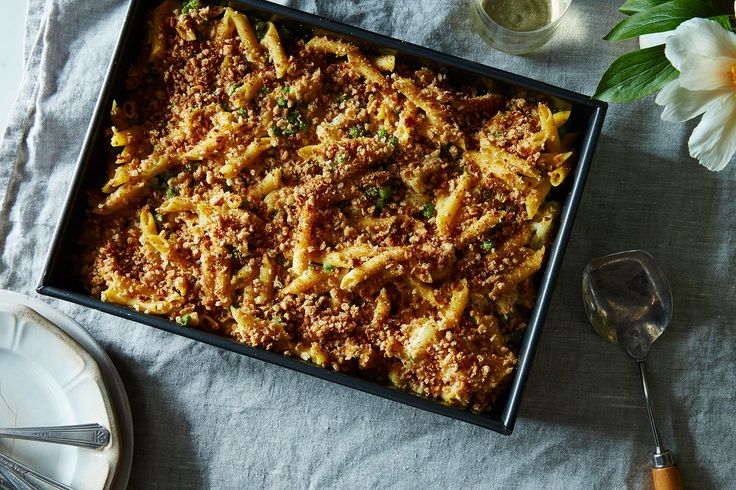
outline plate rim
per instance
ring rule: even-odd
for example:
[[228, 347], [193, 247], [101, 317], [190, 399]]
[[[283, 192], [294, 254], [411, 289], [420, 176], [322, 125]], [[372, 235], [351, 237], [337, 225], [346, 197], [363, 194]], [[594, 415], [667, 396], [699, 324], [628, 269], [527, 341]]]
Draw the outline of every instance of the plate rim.
[[105, 390], [120, 440], [117, 466], [111, 479], [105, 484], [105, 488], [116, 489], [123, 489], [127, 488], [132, 467], [134, 436], [131, 410], [125, 387], [115, 365], [105, 351], [88, 331], [69, 315], [40, 300], [17, 292], [0, 289], [0, 301], [9, 304], [16, 304], [29, 309], [59, 329], [61, 334], [69, 337], [78, 344], [79, 348], [94, 361], [92, 368], [99, 372], [101, 381]]

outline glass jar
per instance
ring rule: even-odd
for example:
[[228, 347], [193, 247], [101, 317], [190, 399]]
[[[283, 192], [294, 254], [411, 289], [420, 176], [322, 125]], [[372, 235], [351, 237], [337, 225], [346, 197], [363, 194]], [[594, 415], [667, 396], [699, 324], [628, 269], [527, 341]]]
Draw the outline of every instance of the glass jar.
[[[538, 12], [550, 19], [543, 26], [529, 30], [524, 30], [523, 23], [516, 29], [504, 26], [492, 18], [487, 9], [491, 9], [495, 6], [493, 2], [502, 2], [515, 8], [522, 8], [523, 1], [515, 0], [472, 0], [476, 26], [481, 37], [493, 47], [502, 51], [516, 55], [530, 53], [544, 46], [551, 38], [563, 19], [573, 0], [550, 0], [545, 6], [545, 12]], [[518, 20], [529, 21], [528, 16], [521, 16], [518, 12], [516, 15]], [[533, 8], [534, 2], [529, 1], [526, 8]]]

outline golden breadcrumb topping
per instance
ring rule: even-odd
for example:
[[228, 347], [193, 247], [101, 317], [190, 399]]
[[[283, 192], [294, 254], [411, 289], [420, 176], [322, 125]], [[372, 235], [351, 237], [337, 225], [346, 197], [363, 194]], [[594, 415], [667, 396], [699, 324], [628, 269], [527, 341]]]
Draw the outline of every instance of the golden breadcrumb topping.
[[558, 132], [569, 116], [527, 96], [506, 96], [384, 54], [362, 52], [355, 45], [327, 37], [303, 36], [284, 27], [222, 7], [183, 8], [168, 0], [151, 12], [148, 38], [138, 59], [128, 71], [126, 90], [111, 108], [110, 151], [104, 182], [90, 193], [90, 209], [83, 238], [82, 272], [88, 291], [102, 299], [172, 319], [184, 327], [217, 331], [247, 345], [273, 350], [340, 371], [350, 371], [430, 397], [481, 411], [489, 409], [514, 370], [519, 343], [535, 300], [534, 275], [541, 266], [560, 206], [544, 198], [570, 171], [569, 141]]

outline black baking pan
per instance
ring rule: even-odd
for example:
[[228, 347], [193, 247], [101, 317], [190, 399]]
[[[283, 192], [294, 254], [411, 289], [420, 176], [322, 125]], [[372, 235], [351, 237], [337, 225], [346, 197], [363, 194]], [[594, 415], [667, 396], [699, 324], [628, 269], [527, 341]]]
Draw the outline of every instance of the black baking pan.
[[79, 252], [78, 240], [87, 205], [86, 191], [96, 185], [105, 169], [99, 162], [106, 160], [108, 113], [115, 95], [123, 93], [126, 69], [140, 49], [145, 35], [145, 14], [158, 1], [132, 0], [85, 139], [66, 201], [37, 290], [42, 294], [76, 303], [225, 349], [236, 352], [418, 408], [478, 425], [506, 435], [512, 432], [546, 314], [552, 297], [553, 287], [561, 263], [607, 108], [605, 103], [592, 100], [587, 96], [517, 75], [464, 60], [327, 19], [261, 0], [232, 1], [227, 4], [246, 13], [274, 20], [296, 32], [332, 35], [355, 43], [368, 52], [381, 53], [396, 53], [399, 61], [448, 71], [450, 75], [464, 80], [493, 81], [494, 86], [526, 89], [530, 92], [560, 99], [573, 105], [570, 123], [581, 133], [577, 145], [579, 158], [573, 173], [560, 188], [555, 189], [556, 197], [563, 205], [558, 232], [539, 278], [538, 297], [520, 348], [518, 365], [506, 394], [499, 399], [490, 412], [476, 413], [428, 399], [354, 375], [337, 372], [273, 352], [246, 346], [220, 335], [182, 326], [167, 319], [143, 314], [126, 307], [103, 302], [87, 293], [74, 273], [73, 259]]

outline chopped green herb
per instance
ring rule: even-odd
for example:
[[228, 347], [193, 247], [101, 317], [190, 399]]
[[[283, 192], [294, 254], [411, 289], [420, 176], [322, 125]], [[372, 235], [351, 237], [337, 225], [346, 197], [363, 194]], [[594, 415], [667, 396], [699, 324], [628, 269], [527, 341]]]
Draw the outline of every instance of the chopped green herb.
[[348, 132], [350, 137], [352, 138], [356, 138], [364, 136], [366, 133], [364, 126], [360, 125], [357, 125], [350, 127]]
[[388, 187], [383, 186], [385, 187], [373, 188], [367, 190], [366, 194], [369, 199], [373, 200], [375, 206], [380, 209], [386, 206], [393, 195], [393, 191]]
[[277, 98], [276, 102], [279, 107], [286, 108], [288, 105], [288, 100], [284, 98], [280, 97], [278, 98]]
[[333, 265], [326, 263], [322, 266], [323, 271], [329, 273], [333, 272], [335, 269], [335, 267]]
[[164, 219], [163, 215], [159, 213], [156, 213], [154, 216], [155, 221], [159, 223], [162, 223]]
[[174, 177], [174, 173], [172, 170], [168, 170], [163, 172], [159, 175], [164, 183], [168, 182], [170, 179]]
[[224, 111], [228, 111], [229, 109], [229, 107], [226, 101], [222, 101], [220, 102], [220, 106]]
[[178, 192], [176, 188], [172, 187], [167, 187], [166, 190], [165, 194], [166, 198], [172, 198], [178, 196]]
[[198, 165], [196, 164], [200, 163], [200, 161], [190, 160], [185, 164], [185, 168], [189, 171], [192, 172], [196, 171]]
[[246, 117], [247, 115], [247, 110], [241, 107], [237, 109], [237, 113], [242, 117]]
[[382, 127], [377, 131], [376, 136], [381, 140], [386, 140], [386, 139], [388, 135], [388, 131], [384, 128]]
[[394, 148], [398, 147], [399, 142], [397, 137], [393, 136], [391, 136], [388, 140], [388, 141]]
[[495, 246], [495, 242], [493, 240], [487, 239], [482, 241], [481, 245], [481, 249], [484, 251], [488, 251], [492, 250]]
[[189, 326], [189, 325], [191, 321], [191, 315], [189, 314], [187, 314], [180, 318], [179, 323], [184, 326]]
[[424, 204], [424, 206], [422, 210], [422, 214], [425, 218], [429, 218], [433, 217], [436, 211], [434, 204], [430, 202]]
[[229, 90], [229, 94], [231, 95], [237, 91], [242, 85], [238, 84], [239, 85], [232, 85]]
[[493, 136], [496, 138], [501, 138], [505, 136], [505, 133], [502, 131], [497, 131], [493, 133]]
[[283, 134], [283, 130], [281, 128], [274, 124], [271, 129], [274, 136], [280, 136]]
[[264, 37], [269, 27], [268, 23], [263, 21], [260, 21], [256, 23], [255, 28], [255, 34], [257, 39], [260, 40]]
[[233, 258], [238, 261], [242, 262], [244, 260], [245, 256], [239, 249], [232, 249], [231, 254], [232, 258]]
[[144, 120], [140, 118], [128, 118], [128, 121], [129, 125], [134, 126], [142, 125], [144, 122]]
[[285, 86], [282, 90], [283, 93], [287, 93], [288, 94], [290, 92], [291, 88], [290, 86]]
[[335, 163], [340, 164], [342, 164], [348, 161], [349, 157], [348, 155], [337, 155], [335, 158]]
[[525, 332], [521, 330], [514, 330], [507, 335], [507, 341], [511, 344], [516, 344], [520, 343], [523, 338]]
[[262, 86], [260, 90], [260, 93], [264, 95], [268, 94], [272, 91], [271, 88], [270, 88], [266, 86]]
[[291, 30], [286, 27], [282, 26], [278, 26], [277, 29], [282, 44], [286, 44], [290, 43], [293, 39], [294, 38], [294, 34]]
[[342, 103], [346, 101], [350, 98], [349, 96], [345, 94], [340, 94], [337, 99], [339, 103]]
[[200, 5], [199, 0], [183, 0], [181, 12], [184, 13], [188, 13], [190, 10], [195, 9], [200, 7]]
[[286, 118], [288, 125], [286, 128], [276, 130], [277, 127], [275, 125], [271, 128], [274, 130], [274, 135], [279, 136], [282, 134], [288, 135], [292, 135], [307, 128], [307, 123], [303, 118], [300, 112], [296, 110], [290, 110]]
[[282, 317], [278, 315], [276, 315], [275, 317], [274, 315], [273, 321], [277, 323], [284, 323], [284, 321]]

